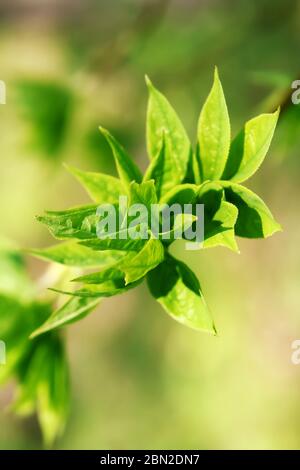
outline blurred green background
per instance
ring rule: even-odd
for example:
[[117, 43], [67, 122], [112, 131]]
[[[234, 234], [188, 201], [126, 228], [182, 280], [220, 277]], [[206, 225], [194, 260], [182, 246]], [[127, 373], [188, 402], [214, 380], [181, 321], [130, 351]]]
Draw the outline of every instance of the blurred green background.
[[[221, 248], [199, 252], [184, 252], [180, 243], [173, 250], [196, 271], [220, 332], [217, 339], [189, 330], [171, 320], [152, 299], [144, 286], [118, 297], [105, 300], [97, 311], [66, 330], [67, 347], [72, 371], [72, 401], [70, 418], [64, 435], [56, 444], [57, 448], [157, 449], [220, 448], [298, 448], [300, 440], [300, 367], [291, 363], [291, 342], [300, 337], [300, 304], [299, 291], [300, 257], [299, 242], [300, 106], [291, 106], [287, 97], [291, 84], [300, 74], [300, 0], [60, 0], [0, 0], [0, 77], [7, 85], [7, 104], [0, 107], [0, 193], [1, 235], [23, 247], [42, 247], [53, 242], [46, 229], [33, 218], [45, 208], [60, 209], [87, 202], [85, 194], [63, 168], [63, 161], [90, 171], [115, 172], [109, 149], [97, 129], [100, 124], [111, 130], [144, 169], [147, 165], [144, 130], [147, 94], [143, 76], [146, 72], [179, 112], [193, 142], [199, 111], [211, 85], [214, 65], [218, 65], [235, 133], [247, 119], [261, 111], [270, 112], [280, 103], [284, 109], [269, 155], [259, 172], [247, 185], [263, 197], [285, 230], [266, 240], [240, 240], [240, 256]], [[20, 421], [7, 410], [14, 388], [13, 383], [0, 391], [0, 448], [40, 448], [41, 440], [35, 418]], [[47, 267], [43, 262], [28, 258], [27, 269], [37, 283]], [[0, 289], [10, 284], [13, 272], [1, 263]]]

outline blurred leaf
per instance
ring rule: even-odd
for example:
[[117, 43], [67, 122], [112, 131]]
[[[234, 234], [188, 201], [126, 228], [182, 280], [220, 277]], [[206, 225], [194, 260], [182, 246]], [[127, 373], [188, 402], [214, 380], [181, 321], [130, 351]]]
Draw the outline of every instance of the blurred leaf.
[[255, 173], [258, 169], [263, 161], [270, 146], [278, 119], [279, 111], [278, 109], [274, 114], [263, 114], [246, 122], [244, 128], [233, 141], [231, 147], [225, 170], [222, 179], [226, 180], [229, 179], [235, 182], [243, 182]]
[[124, 270], [125, 274], [125, 280], [126, 284], [134, 282], [140, 279], [145, 276], [147, 272], [148, 272], [154, 268], [163, 261], [164, 257], [164, 248], [162, 244], [159, 240], [155, 239], [150, 239], [136, 256], [131, 259], [127, 266], [121, 266]]
[[198, 152], [197, 159], [199, 167], [199, 172], [201, 176], [201, 181], [210, 180], [218, 180], [221, 176], [224, 170], [230, 146], [230, 122], [226, 103], [221, 83], [219, 79], [217, 68], [215, 69], [214, 82], [209, 95], [202, 109], [199, 120], [198, 127]]
[[166, 149], [165, 148], [165, 138], [163, 132], [162, 138], [162, 142], [161, 147], [157, 155], [153, 159], [150, 163], [146, 171], [144, 176], [143, 181], [154, 180], [155, 182], [155, 187], [158, 201], [164, 193], [172, 186], [172, 182], [171, 185], [167, 174], [164, 170]]
[[49, 81], [41, 81], [33, 79], [29, 80], [18, 80], [17, 85], [18, 102], [21, 106], [25, 116], [32, 125], [34, 133], [34, 142], [39, 150], [49, 155], [54, 155], [58, 153], [64, 143], [73, 105], [73, 98], [69, 89], [61, 84]]
[[51, 333], [33, 342], [32, 350], [28, 356], [18, 368], [19, 383], [16, 400], [13, 406], [13, 410], [20, 415], [31, 413], [36, 409], [46, 446], [52, 446], [55, 438], [61, 435], [64, 429], [68, 413], [70, 397], [68, 368], [65, 355], [65, 351], [61, 339], [55, 334]]
[[212, 318], [201, 291], [200, 285], [194, 273], [183, 263], [169, 256], [161, 264], [148, 274], [147, 278], [150, 291], [153, 296], [172, 317], [179, 322], [189, 327], [214, 334], [216, 334], [215, 327]]
[[26, 266], [20, 249], [14, 244], [6, 239], [0, 238], [0, 292], [12, 297], [12, 298], [16, 296], [20, 301], [32, 299], [35, 293], [35, 288], [33, 282], [30, 280], [26, 271]]
[[0, 328], [1, 340], [5, 342], [6, 346], [6, 362], [5, 366], [0, 368], [0, 383], [4, 383], [14, 375], [16, 368], [19, 364], [26, 356], [30, 347], [29, 336], [32, 331], [39, 326], [41, 322], [45, 321], [50, 312], [48, 304], [29, 302], [24, 303], [17, 298], [0, 293]]
[[173, 204], [179, 204], [182, 206], [185, 204], [191, 204], [196, 202], [197, 196], [200, 187], [192, 184], [182, 184], [174, 187], [165, 194], [162, 198], [160, 202], [162, 204], [167, 204], [171, 206]]

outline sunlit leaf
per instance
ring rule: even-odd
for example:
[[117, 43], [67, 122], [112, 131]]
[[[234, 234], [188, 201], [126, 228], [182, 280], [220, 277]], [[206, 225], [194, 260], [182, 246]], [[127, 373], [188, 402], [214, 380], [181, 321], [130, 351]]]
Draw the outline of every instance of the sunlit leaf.
[[42, 334], [54, 329], [59, 328], [79, 320], [83, 318], [87, 315], [99, 304], [99, 300], [92, 298], [93, 299], [86, 298], [74, 297], [69, 299], [66, 303], [54, 311], [46, 321], [42, 325], [31, 334], [31, 338], [35, 337]]
[[85, 189], [90, 197], [97, 203], [109, 203], [113, 204], [118, 202], [120, 196], [124, 195], [124, 189], [120, 180], [112, 176], [100, 173], [92, 172], [85, 172], [76, 168], [66, 165], [66, 167], [71, 174], [78, 180]]
[[[158, 167], [162, 167], [163, 175], [160, 184], [160, 192], [164, 192], [172, 186], [179, 184], [184, 180], [187, 172], [191, 151], [191, 146], [186, 132], [181, 122], [176, 113], [167, 100], [153, 85], [147, 77], [146, 79], [147, 84], [149, 91], [149, 98], [147, 114], [147, 147], [150, 160], [157, 158], [158, 160], [156, 164], [155, 173], [158, 173]], [[158, 156], [162, 149], [164, 155]], [[164, 140], [163, 147], [161, 141]], [[163, 179], [163, 187], [161, 184]]]
[[[69, 266], [86, 267], [98, 267], [107, 265], [115, 262], [125, 255], [117, 251], [112, 251], [110, 250], [100, 253], [90, 249], [86, 246], [84, 246], [73, 241], [68, 241], [46, 248], [28, 250], [30, 254], [47, 261], [52, 261]], [[95, 239], [94, 242], [103, 242], [104, 240]]]
[[198, 151], [197, 160], [199, 164], [199, 170], [202, 181], [209, 180], [218, 180], [223, 173], [230, 146], [230, 123], [225, 99], [221, 83], [218, 74], [217, 69], [215, 69], [214, 82], [209, 95], [202, 109], [199, 120], [198, 127]]
[[279, 109], [274, 114], [263, 114], [248, 121], [245, 125], [243, 129], [234, 140], [232, 143], [228, 159], [222, 179], [227, 180], [231, 180], [238, 183], [246, 180], [250, 177], [257, 171], [264, 159], [271, 143], [279, 115]]
[[99, 129], [107, 140], [110, 146], [114, 156], [119, 176], [126, 189], [132, 181], [141, 182], [142, 180], [142, 175], [139, 169], [136, 164], [132, 161], [131, 157], [127, 154], [125, 150], [117, 141], [107, 130], [101, 127]]
[[153, 296], [172, 317], [179, 322], [189, 327], [214, 334], [216, 334], [215, 327], [209, 310], [204, 299], [198, 280], [192, 271], [183, 263], [168, 256], [160, 265], [148, 274], [147, 278], [150, 291]]
[[65, 355], [65, 351], [61, 339], [55, 334], [51, 333], [40, 339], [34, 341], [31, 353], [18, 368], [19, 385], [17, 392], [16, 400], [13, 406], [13, 410], [20, 415], [26, 415], [36, 410], [46, 446], [51, 446], [56, 438], [62, 434], [68, 414], [70, 397], [69, 380], [69, 373]]
[[54, 237], [58, 239], [74, 238], [81, 239], [96, 238], [96, 226], [98, 219], [96, 214], [97, 206], [93, 205], [88, 206], [82, 206], [62, 211], [46, 211], [44, 215], [37, 217], [37, 220], [45, 224]]
[[255, 193], [244, 187], [235, 183], [226, 182], [222, 182], [225, 192], [226, 200], [230, 202], [238, 208], [238, 216], [235, 228], [236, 235], [249, 238], [265, 238], [276, 232], [281, 230], [281, 226], [276, 221], [266, 205]]

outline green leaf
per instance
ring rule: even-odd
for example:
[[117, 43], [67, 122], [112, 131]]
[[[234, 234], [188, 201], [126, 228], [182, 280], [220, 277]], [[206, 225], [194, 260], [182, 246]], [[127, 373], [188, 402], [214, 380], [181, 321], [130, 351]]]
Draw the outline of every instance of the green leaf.
[[[124, 272], [120, 267], [120, 263], [117, 263], [116, 265], [105, 269], [98, 272], [90, 273], [76, 278], [71, 281], [74, 282], [82, 282], [86, 284], [102, 284], [111, 281], [114, 283], [114, 287], [125, 287], [125, 276]], [[129, 256], [125, 256], [128, 263], [130, 259]]]
[[192, 184], [182, 184], [174, 187], [165, 194], [162, 198], [160, 202], [162, 204], [166, 204], [170, 205], [175, 204], [179, 204], [182, 206], [185, 204], [192, 204], [196, 202], [199, 190], [199, 186]]
[[137, 252], [141, 250], [147, 240], [139, 239], [129, 239], [131, 238], [123, 239], [118, 239], [118, 237], [115, 239], [108, 238], [102, 239], [97, 239], [85, 240], [79, 243], [79, 244], [90, 248], [97, 251], [108, 250], [125, 251], [123, 252], [133, 251]]
[[45, 443], [48, 447], [52, 445], [56, 437], [60, 436], [63, 431], [68, 413], [70, 397], [69, 382], [69, 373], [65, 355], [65, 351], [61, 339], [55, 334], [51, 333], [44, 337], [33, 342], [32, 352], [20, 366], [18, 370], [19, 382], [19, 386], [16, 401], [12, 410], [21, 415], [25, 415], [33, 412], [36, 408]]
[[239, 250], [235, 238], [235, 232], [234, 228], [238, 215], [238, 209], [232, 204], [226, 201], [221, 201], [221, 205], [217, 211], [214, 215], [211, 221], [209, 221], [205, 228], [205, 239], [203, 245], [204, 248], [209, 248], [217, 246], [224, 246], [232, 250], [232, 251], [239, 252]]
[[270, 146], [278, 119], [279, 113], [279, 108], [274, 114], [263, 114], [250, 120], [245, 124], [244, 128], [237, 136], [232, 143], [227, 163], [222, 179], [227, 180], [229, 179], [237, 183], [245, 181], [255, 173], [263, 161]]
[[[47, 248], [26, 250], [32, 255], [47, 261], [53, 261], [67, 266], [84, 267], [99, 267], [114, 263], [123, 257], [124, 253], [109, 250], [104, 253], [98, 253], [81, 244], [79, 244], [73, 241], [68, 241]], [[103, 240], [93, 240], [95, 243], [105, 241]]]
[[99, 127], [100, 131], [107, 140], [110, 146], [114, 156], [119, 176], [121, 181], [126, 189], [129, 185], [132, 181], [141, 182], [142, 180], [142, 175], [139, 169], [129, 156], [124, 149], [117, 141], [107, 130], [102, 127]]
[[225, 190], [226, 200], [235, 205], [238, 209], [238, 216], [235, 228], [236, 235], [248, 238], [265, 238], [278, 231], [282, 230], [280, 224], [277, 223], [266, 205], [255, 193], [244, 187], [235, 183], [223, 181], [221, 183]]
[[49, 318], [38, 328], [31, 334], [30, 338], [33, 338], [54, 329], [63, 327], [68, 324], [72, 323], [81, 319], [88, 315], [99, 303], [99, 299], [90, 298], [86, 298], [74, 297], [69, 299], [66, 303], [53, 312]]
[[151, 206], [151, 204], [157, 204], [157, 199], [155, 187], [154, 180], [149, 180], [151, 181], [146, 181], [139, 184], [133, 181], [130, 185], [130, 192], [129, 205], [139, 204], [143, 204], [145, 206], [149, 209]]
[[53, 236], [58, 239], [75, 238], [81, 239], [96, 238], [96, 228], [98, 217], [96, 213], [97, 209], [97, 205], [89, 205], [87, 206], [82, 206], [62, 211], [46, 211], [44, 216], [37, 216], [37, 220], [45, 224]]
[[218, 180], [221, 176], [224, 170], [230, 146], [230, 123], [225, 99], [221, 83], [219, 79], [217, 68], [215, 69], [214, 82], [209, 95], [201, 111], [198, 126], [198, 161], [200, 166], [201, 180]]
[[0, 367], [0, 383], [4, 383], [15, 374], [16, 369], [23, 360], [27, 357], [31, 347], [30, 341], [28, 339], [31, 332], [39, 326], [41, 322], [45, 321], [50, 314], [50, 305], [36, 302], [28, 302], [24, 303], [15, 298], [2, 294], [0, 296], [0, 324], [1, 340], [5, 342], [6, 346], [6, 363], [5, 367]]
[[192, 214], [186, 214], [182, 213], [175, 216], [174, 222], [173, 226], [171, 230], [166, 232], [162, 232], [158, 235], [162, 238], [169, 241], [173, 241], [177, 232], [178, 232], [184, 235], [184, 232], [189, 229], [192, 225], [197, 219], [197, 216], [196, 216]]
[[[153, 86], [148, 77], [146, 77], [146, 81], [149, 91], [149, 99], [147, 113], [147, 127], [146, 131], [147, 137], [147, 146], [150, 159], [158, 158], [155, 171], [156, 175], [159, 167], [162, 167], [163, 177], [163, 193], [173, 185], [181, 183], [185, 178], [187, 171], [191, 150], [191, 146], [186, 132], [178, 116], [165, 97]], [[163, 147], [164, 156], [158, 156]], [[164, 141], [162, 147], [162, 139]]]
[[147, 275], [148, 285], [151, 293], [168, 313], [176, 320], [186, 326], [213, 334], [217, 333], [209, 310], [204, 299], [198, 280], [192, 271], [183, 263], [169, 256], [165, 260], [165, 261]]
[[160, 199], [162, 195], [172, 187], [172, 181], [170, 181], [168, 173], [165, 170], [165, 159], [166, 149], [165, 136], [163, 132], [161, 147], [157, 155], [153, 159], [150, 163], [145, 173], [143, 181], [155, 180], [155, 187], [158, 200]]
[[115, 287], [121, 288], [128, 284], [135, 282], [144, 277], [146, 273], [158, 265], [164, 258], [164, 248], [162, 244], [159, 240], [151, 238], [145, 244], [139, 253], [130, 252], [119, 262], [110, 268], [99, 272], [86, 275], [75, 279], [76, 282], [83, 282], [87, 284], [96, 284], [103, 283], [107, 281], [112, 281], [115, 283]]
[[15, 89], [17, 93], [17, 109], [21, 109], [23, 116], [23, 121], [33, 128], [30, 137], [32, 141], [32, 145], [39, 155], [48, 157], [56, 157], [62, 149], [67, 135], [70, 119], [72, 115], [74, 99], [71, 89], [59, 82], [48, 79], [18, 79]]
[[[196, 198], [195, 203], [204, 205], [204, 241], [202, 247], [205, 248], [212, 246], [222, 245], [229, 246], [233, 250], [233, 243], [236, 249], [235, 243], [231, 239], [234, 235], [232, 230], [236, 218], [229, 224], [227, 221], [228, 217], [226, 204], [223, 208], [224, 191], [221, 185], [217, 182], [206, 182], [197, 187], [197, 191], [195, 193]], [[235, 216], [237, 215], [237, 211], [235, 207], [230, 207], [229, 203], [225, 203], [229, 205], [228, 210], [230, 215], [233, 209]], [[190, 241], [196, 241], [196, 236], [195, 239]]]
[[138, 285], [139, 281], [126, 285], [125, 276], [126, 275], [124, 267], [128, 266], [131, 260], [137, 255], [134, 251], [127, 254], [122, 263], [119, 262], [112, 266], [101, 271], [81, 276], [73, 280], [72, 282], [79, 282], [83, 283], [82, 289], [72, 292], [61, 292], [63, 293], [75, 296], [90, 297], [108, 297], [122, 293]]
[[113, 204], [118, 202], [120, 196], [124, 194], [124, 189], [120, 180], [116, 178], [109, 175], [99, 173], [91, 172], [85, 172], [71, 166], [65, 165], [67, 169], [79, 182], [84, 188], [87, 192], [90, 197], [97, 203], [109, 203]]
[[6, 294], [16, 298], [20, 301], [31, 300], [35, 294], [35, 287], [33, 282], [29, 277], [26, 271], [26, 265], [20, 249], [13, 243], [0, 237], [0, 290], [2, 294]]
[[141, 251], [134, 257], [130, 261], [126, 267], [124, 263], [122, 263], [122, 268], [125, 273], [125, 280], [126, 284], [134, 282], [144, 277], [146, 273], [155, 268], [158, 264], [162, 262], [164, 258], [164, 248], [162, 244], [159, 240], [155, 239], [150, 239], [145, 245]]

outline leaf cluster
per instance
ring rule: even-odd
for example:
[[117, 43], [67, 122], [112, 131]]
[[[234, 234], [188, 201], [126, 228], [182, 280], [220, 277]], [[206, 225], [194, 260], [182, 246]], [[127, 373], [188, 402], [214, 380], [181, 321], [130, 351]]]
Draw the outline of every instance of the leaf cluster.
[[[221, 83], [216, 68], [212, 87], [200, 113], [197, 130], [197, 144], [193, 149], [182, 122], [167, 100], [146, 77], [149, 94], [146, 125], [147, 147], [149, 158], [149, 166], [144, 175], [124, 148], [105, 128], [100, 128], [111, 149], [118, 172], [118, 179], [109, 175], [84, 171], [68, 167], [72, 174], [86, 190], [92, 200], [92, 204], [59, 211], [47, 211], [37, 219], [45, 224], [55, 238], [64, 242], [45, 249], [32, 250], [32, 254], [45, 260], [86, 269], [93, 267], [94, 271], [73, 279], [72, 288], [63, 292], [71, 297], [65, 304], [53, 313], [31, 336], [36, 337], [81, 318], [95, 308], [101, 298], [123, 293], [145, 280], [152, 295], [173, 318], [187, 326], [214, 334], [216, 329], [197, 278], [187, 265], [169, 254], [170, 241], [152, 237], [149, 231], [149, 239], [123, 239], [118, 226], [116, 236], [103, 239], [97, 237], [97, 206], [107, 203], [114, 204], [118, 212], [119, 196], [127, 195], [130, 203], [156, 204], [204, 204], [204, 237], [203, 248], [223, 246], [238, 252], [236, 236], [251, 238], [266, 238], [281, 229], [260, 197], [241, 184], [247, 180], [257, 171], [264, 159], [271, 143], [279, 113], [263, 114], [247, 121], [236, 137], [232, 140], [228, 111]], [[177, 223], [192, 224], [194, 220], [173, 220], [172, 231]]]

